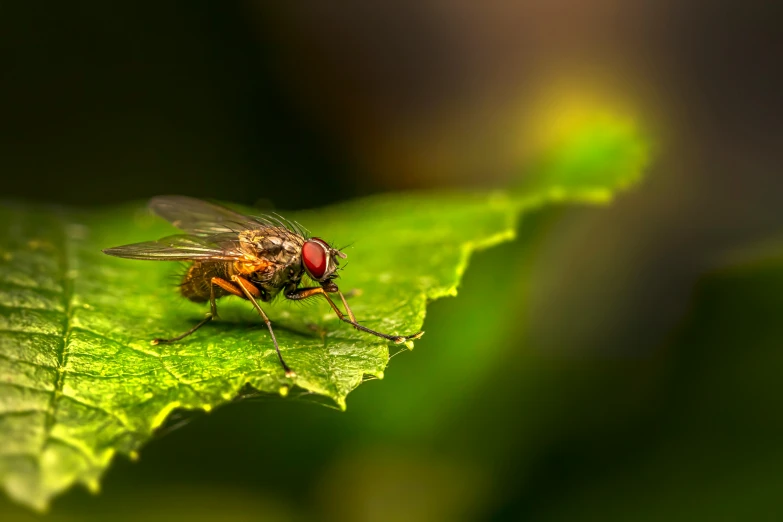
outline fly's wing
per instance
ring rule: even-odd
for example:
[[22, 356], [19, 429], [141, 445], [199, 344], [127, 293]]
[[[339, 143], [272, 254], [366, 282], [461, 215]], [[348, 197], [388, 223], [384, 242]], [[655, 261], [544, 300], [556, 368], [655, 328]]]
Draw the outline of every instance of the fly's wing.
[[150, 200], [149, 207], [154, 213], [170, 222], [174, 226], [190, 234], [201, 236], [206, 236], [231, 232], [235, 234], [245, 229], [283, 228], [302, 237], [309, 237], [309, 233], [298, 223], [289, 221], [275, 214], [259, 216], [247, 216], [222, 206], [186, 196], [157, 196]]
[[173, 261], [230, 261], [246, 259], [246, 254], [241, 251], [236, 233], [224, 233], [205, 237], [190, 235], [176, 235], [165, 237], [159, 240], [126, 245], [102, 250], [106, 254], [127, 259]]
[[190, 234], [202, 236], [231, 232], [237, 232], [249, 228], [257, 228], [258, 224], [255, 219], [221, 206], [185, 196], [157, 196], [150, 200], [149, 207], [154, 213], [170, 222], [174, 226]]

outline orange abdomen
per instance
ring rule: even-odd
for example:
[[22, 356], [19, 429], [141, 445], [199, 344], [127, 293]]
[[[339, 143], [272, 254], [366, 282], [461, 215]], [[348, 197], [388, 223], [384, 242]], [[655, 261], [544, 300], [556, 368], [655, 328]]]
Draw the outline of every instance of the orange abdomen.
[[[211, 294], [211, 281], [213, 277], [218, 277], [224, 279], [230, 280], [231, 274], [231, 267], [229, 263], [221, 262], [204, 263], [202, 262], [194, 262], [188, 269], [184, 276], [180, 285], [180, 291], [183, 296], [194, 302], [208, 302]], [[216, 298], [226, 295], [226, 292], [217, 286], [214, 290]]]

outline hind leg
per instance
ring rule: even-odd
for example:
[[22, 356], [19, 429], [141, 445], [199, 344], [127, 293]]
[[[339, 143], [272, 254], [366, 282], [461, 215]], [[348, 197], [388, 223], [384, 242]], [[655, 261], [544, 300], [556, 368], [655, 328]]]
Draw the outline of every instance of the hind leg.
[[152, 345], [164, 344], [176, 342], [194, 333], [205, 324], [218, 317], [216, 305], [215, 290], [215, 285], [230, 293], [244, 298], [242, 291], [233, 284], [220, 278], [213, 277], [211, 281], [210, 290], [210, 311], [205, 318], [198, 323], [192, 328], [182, 334], [172, 338], [166, 339], [155, 338], [151, 342]]

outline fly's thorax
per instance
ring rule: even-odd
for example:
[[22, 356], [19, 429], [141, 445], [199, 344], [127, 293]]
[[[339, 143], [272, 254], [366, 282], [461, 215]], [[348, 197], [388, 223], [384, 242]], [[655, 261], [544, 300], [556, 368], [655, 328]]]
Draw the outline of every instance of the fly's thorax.
[[262, 258], [270, 262], [283, 265], [287, 265], [300, 255], [304, 238], [283, 227], [269, 227], [264, 229], [247, 230], [239, 233], [240, 244], [243, 250], [249, 257]]
[[298, 256], [292, 259], [290, 263], [278, 266], [272, 275], [269, 281], [269, 285], [276, 288], [280, 288], [291, 285], [298, 285], [300, 282], [304, 273], [300, 262]]
[[302, 276], [301, 253], [304, 238], [283, 227], [268, 227], [264, 228], [244, 231], [239, 234], [240, 245], [245, 255], [245, 259], [235, 262], [235, 270], [240, 273], [244, 273], [247, 278], [261, 287], [268, 292], [273, 294], [281, 288], [293, 283], [298, 283]]

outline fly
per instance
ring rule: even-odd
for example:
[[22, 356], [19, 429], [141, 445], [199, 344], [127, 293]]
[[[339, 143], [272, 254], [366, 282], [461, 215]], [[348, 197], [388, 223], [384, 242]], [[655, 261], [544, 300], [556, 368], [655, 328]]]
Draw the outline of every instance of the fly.
[[[311, 237], [301, 225], [277, 216], [247, 216], [221, 206], [184, 196], [161, 196], [150, 199], [149, 207], [153, 212], [184, 232], [157, 240], [104, 249], [105, 254], [128, 259], [191, 262], [180, 286], [181, 294], [191, 301], [210, 304], [210, 313], [190, 330], [170, 339], [153, 339], [152, 344], [176, 342], [194, 333], [205, 324], [218, 317], [216, 299], [232, 295], [248, 300], [255, 308], [267, 326], [286, 377], [296, 376], [283, 359], [270, 320], [258, 302], [269, 302], [282, 292], [286, 299], [298, 301], [322, 295], [340, 320], [361, 331], [398, 343], [420, 338], [423, 332], [405, 336], [396, 336], [375, 331], [358, 323], [343, 294], [335, 283], [340, 260], [348, 256], [317, 237]], [[320, 286], [299, 287], [305, 274]], [[329, 295], [337, 294], [346, 310], [344, 314]]]

